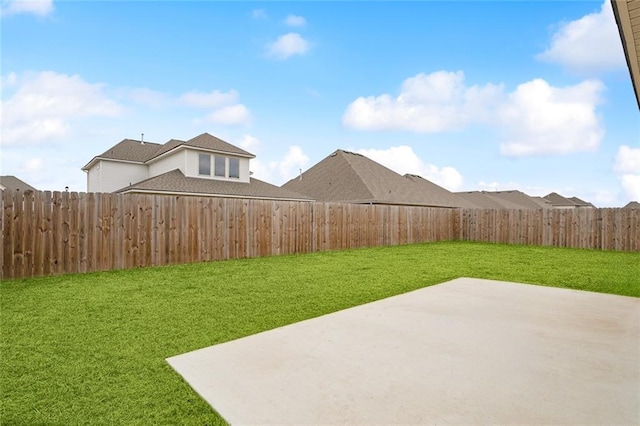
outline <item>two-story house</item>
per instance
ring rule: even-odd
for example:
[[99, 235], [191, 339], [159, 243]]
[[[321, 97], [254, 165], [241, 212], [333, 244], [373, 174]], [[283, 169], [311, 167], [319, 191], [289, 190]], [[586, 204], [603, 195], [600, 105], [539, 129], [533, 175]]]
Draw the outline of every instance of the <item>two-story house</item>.
[[303, 201], [311, 201], [310, 198], [251, 177], [250, 161], [255, 155], [209, 134], [205, 133], [186, 141], [172, 139], [164, 144], [125, 139], [94, 158], [81, 169], [87, 173], [87, 192], [145, 193], [210, 196]]

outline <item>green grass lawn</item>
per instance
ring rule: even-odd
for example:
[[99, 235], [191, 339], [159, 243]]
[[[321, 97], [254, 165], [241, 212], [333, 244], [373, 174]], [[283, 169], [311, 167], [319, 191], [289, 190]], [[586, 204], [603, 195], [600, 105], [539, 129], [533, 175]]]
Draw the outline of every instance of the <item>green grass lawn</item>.
[[1, 354], [0, 363], [1, 425], [18, 424], [190, 424], [199, 425], [224, 423], [163, 360], [168, 357], [324, 314], [463, 276], [515, 281], [640, 297], [640, 253], [630, 253], [450, 242], [208, 263], [1, 282], [0, 286]]

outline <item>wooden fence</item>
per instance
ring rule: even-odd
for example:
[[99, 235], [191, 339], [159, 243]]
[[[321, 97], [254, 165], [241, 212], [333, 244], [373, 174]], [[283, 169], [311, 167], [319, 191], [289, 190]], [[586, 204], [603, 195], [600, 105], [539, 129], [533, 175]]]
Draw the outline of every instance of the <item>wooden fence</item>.
[[295, 202], [204, 197], [60, 192], [34, 192], [24, 195], [5, 192], [3, 199], [2, 232], [2, 279], [14, 278], [229, 259], [433, 241], [454, 239], [452, 225], [454, 210], [411, 207]]
[[592, 208], [524, 210], [484, 210], [464, 209], [459, 212], [459, 231], [455, 233], [457, 240], [484, 242], [524, 244], [561, 247], [597, 249], [621, 251], [640, 251], [640, 210], [615, 208], [596, 209]]
[[296, 202], [179, 196], [53, 192], [12, 193], [4, 190], [2, 204], [0, 258], [2, 279], [87, 272], [150, 266], [341, 249], [449, 240], [465, 240], [635, 251], [640, 251], [640, 211], [616, 209], [553, 210], [541, 211], [441, 209], [417, 207]]

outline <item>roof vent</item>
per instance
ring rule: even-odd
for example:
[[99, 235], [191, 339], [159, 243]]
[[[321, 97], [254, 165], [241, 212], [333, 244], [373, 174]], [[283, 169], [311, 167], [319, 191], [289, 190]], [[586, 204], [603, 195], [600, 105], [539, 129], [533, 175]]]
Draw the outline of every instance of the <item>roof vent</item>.
[[144, 133], [141, 133], [141, 144], [144, 144]]

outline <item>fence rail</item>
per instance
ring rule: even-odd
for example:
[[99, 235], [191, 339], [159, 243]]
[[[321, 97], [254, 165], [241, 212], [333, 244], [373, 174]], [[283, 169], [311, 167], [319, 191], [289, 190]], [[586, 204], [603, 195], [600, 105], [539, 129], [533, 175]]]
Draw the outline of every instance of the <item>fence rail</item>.
[[462, 240], [576, 247], [640, 252], [640, 210], [606, 209], [542, 210], [491, 210], [445, 209], [399, 206], [295, 202], [203, 197], [35, 191], [24, 193], [4, 191], [2, 203], [0, 258], [3, 279], [76, 273], [161, 265], [341, 249], [448, 240]]

